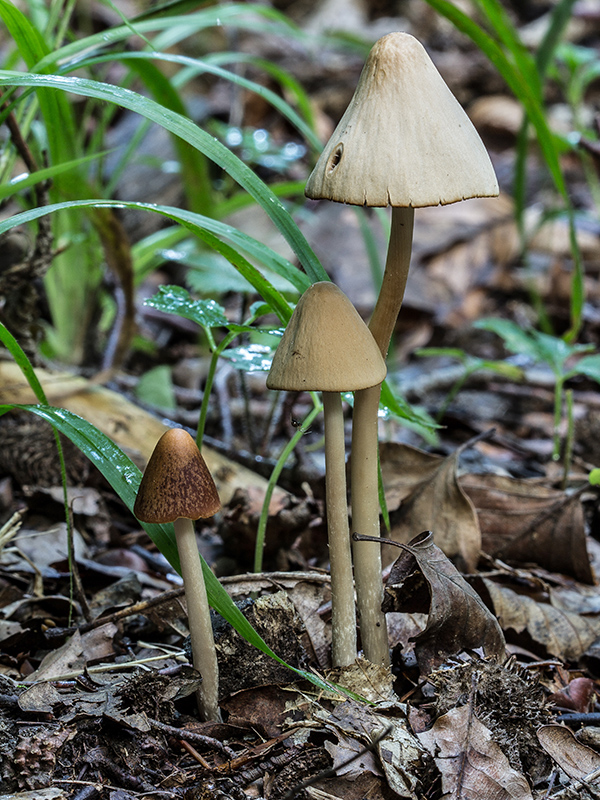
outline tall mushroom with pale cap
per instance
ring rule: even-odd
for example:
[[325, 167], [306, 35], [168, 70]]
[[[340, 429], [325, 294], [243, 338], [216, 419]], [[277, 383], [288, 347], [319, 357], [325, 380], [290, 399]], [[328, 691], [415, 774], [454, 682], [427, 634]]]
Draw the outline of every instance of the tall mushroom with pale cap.
[[373, 337], [351, 302], [337, 286], [329, 282], [318, 282], [309, 287], [299, 300], [274, 356], [267, 382], [268, 388], [292, 391], [322, 391], [324, 419], [326, 475], [326, 507], [332, 595], [332, 661], [334, 666], [346, 666], [354, 662], [357, 656], [354, 588], [346, 486], [344, 421], [340, 392], [357, 390], [382, 383], [386, 373], [385, 362]]
[[176, 428], [167, 431], [159, 440], [148, 463], [140, 484], [133, 511], [136, 517], [142, 522], [162, 524], [173, 521], [185, 593], [194, 668], [202, 675], [202, 684], [196, 695], [200, 713], [204, 721], [220, 719], [218, 703], [218, 667], [209, 607], [193, 520], [211, 517], [222, 507], [215, 484], [193, 438], [184, 430]]
[[[391, 234], [381, 290], [368, 326], [385, 358], [404, 294], [411, 254], [414, 208], [447, 204], [468, 198], [497, 196], [499, 187], [489, 158], [476, 130], [434, 66], [422, 45], [410, 34], [390, 33], [376, 42], [363, 69], [355, 94], [308, 180], [305, 192], [308, 197], [366, 206], [392, 206]], [[379, 385], [356, 393], [353, 418], [351, 481], [353, 528], [362, 535], [379, 536], [379, 507], [377, 481], [377, 419], [380, 390]], [[354, 542], [354, 561], [361, 634], [366, 657], [378, 664], [390, 663], [385, 619], [380, 609], [382, 593], [380, 553], [368, 542]]]

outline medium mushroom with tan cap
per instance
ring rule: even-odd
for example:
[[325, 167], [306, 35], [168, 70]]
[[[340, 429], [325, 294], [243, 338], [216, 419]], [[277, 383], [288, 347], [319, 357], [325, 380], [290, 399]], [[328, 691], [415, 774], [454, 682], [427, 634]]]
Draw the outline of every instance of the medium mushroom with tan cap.
[[[472, 123], [443, 80], [422, 45], [408, 33], [391, 33], [376, 42], [362, 71], [355, 94], [305, 185], [307, 197], [368, 206], [392, 206], [391, 234], [382, 285], [369, 327], [385, 358], [403, 298], [411, 254], [414, 208], [452, 203], [463, 199], [498, 195], [498, 185], [490, 159]], [[380, 386], [356, 393], [354, 406], [351, 475], [353, 528], [361, 534], [379, 536], [379, 506], [377, 486], [377, 420]], [[380, 554], [368, 542], [354, 542], [355, 575], [363, 643], [366, 657], [376, 663], [389, 664], [389, 652], [384, 617], [380, 609], [382, 591]]]
[[292, 391], [321, 391], [323, 399], [325, 439], [326, 481], [326, 506], [332, 594], [332, 660], [334, 666], [346, 666], [354, 662], [357, 654], [355, 602], [346, 486], [344, 421], [340, 391], [352, 391], [381, 383], [385, 377], [386, 367], [376, 342], [351, 302], [337, 286], [329, 282], [318, 282], [309, 287], [299, 300], [274, 356], [267, 382], [268, 388]]
[[211, 517], [221, 508], [221, 503], [212, 477], [192, 437], [184, 430], [176, 428], [167, 431], [159, 440], [148, 463], [140, 484], [134, 507], [134, 514], [140, 521], [150, 523], [164, 523], [173, 522], [184, 585], [194, 666], [202, 676], [202, 683], [197, 695], [199, 709], [203, 720], [220, 720], [218, 701], [218, 667], [206, 590], [196, 539], [193, 520]]

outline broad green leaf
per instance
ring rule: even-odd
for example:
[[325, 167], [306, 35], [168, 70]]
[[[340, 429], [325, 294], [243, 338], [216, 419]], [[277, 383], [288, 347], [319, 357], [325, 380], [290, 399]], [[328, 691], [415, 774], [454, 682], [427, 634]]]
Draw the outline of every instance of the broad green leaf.
[[501, 337], [507, 349], [513, 353], [526, 356], [534, 361], [548, 364], [558, 377], [564, 377], [565, 362], [575, 355], [592, 350], [594, 345], [571, 344], [560, 337], [553, 336], [533, 329], [524, 330], [512, 321], [498, 318], [489, 318], [475, 322], [474, 327], [486, 330], [492, 331]]
[[536, 362], [543, 361], [544, 359], [541, 354], [540, 348], [535, 340], [530, 336], [528, 331], [525, 331], [515, 323], [509, 320], [497, 318], [486, 318], [475, 322], [474, 327], [479, 329], [491, 331], [495, 333], [502, 338], [505, 346], [510, 352], [526, 356]]
[[600, 354], [595, 354], [597, 355], [586, 356], [579, 360], [571, 372], [573, 374], [583, 375], [600, 383]]
[[594, 346], [577, 344], [571, 345], [562, 338], [553, 336], [536, 330], [531, 330], [531, 336], [538, 346], [540, 355], [540, 360], [548, 363], [557, 374], [562, 374], [567, 359], [579, 353], [589, 351]]
[[146, 371], [139, 378], [135, 390], [136, 397], [146, 405], [167, 411], [174, 411], [177, 407], [177, 403], [172, 380], [171, 369], [168, 365], [159, 365]]
[[204, 328], [228, 327], [229, 323], [223, 307], [213, 300], [193, 300], [188, 291], [182, 287], [171, 285], [164, 285], [159, 287], [157, 294], [143, 302], [144, 304], [163, 312], [178, 315], [194, 322]]
[[589, 478], [589, 482], [593, 485], [600, 486], [600, 468], [596, 468], [590, 471]]
[[222, 168], [255, 199], [273, 221], [298, 257], [301, 264], [312, 282], [330, 279], [283, 204], [262, 180], [224, 145], [197, 126], [190, 120], [148, 98], [124, 88], [86, 79], [51, 75], [33, 75], [16, 72], [0, 71], [0, 86], [29, 86], [38, 89], [44, 87], [52, 88], [117, 104], [150, 119], [172, 133], [186, 140]]
[[233, 367], [244, 372], [268, 372], [271, 367], [274, 349], [267, 345], [255, 344], [240, 346], [223, 351], [222, 357], [231, 363]]

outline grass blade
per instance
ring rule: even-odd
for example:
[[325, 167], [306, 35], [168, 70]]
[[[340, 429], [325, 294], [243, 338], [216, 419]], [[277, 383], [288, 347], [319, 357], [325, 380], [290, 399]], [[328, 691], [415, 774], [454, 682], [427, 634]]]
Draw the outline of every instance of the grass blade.
[[[275, 271], [282, 274], [292, 285], [301, 284], [307, 279], [294, 267], [283, 259], [278, 261], [269, 249], [250, 237], [218, 221], [177, 208], [144, 203], [102, 200], [81, 200], [55, 204], [22, 212], [0, 223], [0, 234], [17, 225], [27, 223], [44, 215], [66, 209], [89, 208], [123, 208], [142, 209], [159, 214], [178, 222], [226, 258], [271, 306], [285, 325], [291, 314], [289, 305], [281, 293], [242, 255], [232, 247], [218, 239], [215, 233], [230, 238], [237, 244], [276, 267]], [[305, 286], [298, 291], [304, 291]]]
[[197, 126], [190, 120], [148, 98], [126, 89], [86, 79], [52, 75], [33, 75], [16, 72], [0, 71], [0, 86], [28, 86], [37, 89], [44, 87], [53, 88], [114, 103], [150, 119], [194, 146], [222, 168], [259, 203], [289, 243], [312, 282], [330, 279], [283, 204], [262, 180], [224, 145]]

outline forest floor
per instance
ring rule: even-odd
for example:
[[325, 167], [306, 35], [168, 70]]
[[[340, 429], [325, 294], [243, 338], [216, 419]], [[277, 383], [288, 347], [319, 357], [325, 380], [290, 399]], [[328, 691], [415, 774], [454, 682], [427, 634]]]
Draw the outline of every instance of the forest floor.
[[[533, 143], [527, 161], [527, 261], [522, 255], [511, 188], [522, 112], [486, 58], [423, 2], [325, 3], [280, 0], [276, 5], [307, 30], [320, 30], [342, 17], [349, 33], [372, 41], [392, 30], [407, 30], [422, 40], [451, 89], [469, 113], [488, 148], [500, 182], [501, 196], [417, 210], [411, 275], [389, 358], [388, 378], [409, 402], [427, 411], [441, 426], [428, 438], [390, 417], [380, 421], [382, 478], [390, 525], [383, 535], [410, 548], [385, 545], [382, 553], [392, 672], [361, 659], [346, 669], [331, 670], [331, 600], [324, 507], [323, 429], [318, 417], [305, 432], [284, 470], [270, 504], [263, 572], [253, 575], [254, 540], [270, 472], [283, 447], [312, 406], [308, 395], [282, 395], [274, 406], [262, 372], [243, 373], [224, 360], [219, 365], [203, 453], [219, 487], [224, 510], [198, 527], [201, 553], [269, 646], [288, 664], [324, 678], [331, 688], [321, 690], [255, 649], [215, 615], [214, 623], [219, 662], [222, 721], [200, 723], [194, 701], [199, 678], [190, 665], [182, 581], [93, 465], [74, 448], [67, 447], [75, 556], [70, 564], [60, 475], [50, 428], [25, 416], [8, 417], [0, 428], [0, 592], [0, 800], [131, 800], [135, 798], [323, 800], [594, 798], [600, 796], [600, 503], [589, 473], [600, 465], [600, 388], [595, 377], [576, 371], [577, 353], [562, 364], [567, 394], [557, 428], [554, 412], [557, 372], [519, 341], [520, 349], [472, 323], [491, 316], [513, 321], [522, 332], [536, 322], [536, 302], [558, 335], [569, 329], [573, 264], [567, 220], [554, 211], [557, 202]], [[54, 367], [38, 372], [51, 403], [78, 413], [104, 431], [143, 468], [159, 436], [172, 423], [194, 429], [209, 359], [191, 323], [141, 306], [158, 285], [181, 281], [181, 267], [166, 260], [139, 291], [139, 330], [157, 345], [152, 355], [134, 354], [106, 385], [88, 379], [100, 365], [87, 363], [77, 376]], [[263, 34], [238, 33], [235, 46], [285, 66], [305, 86], [316, 108], [319, 136], [326, 140], [354, 92], [363, 60], [347, 52], [315, 53]], [[331, 277], [368, 319], [375, 295], [358, 218], [347, 205], [310, 202], [298, 212], [299, 224]], [[600, 222], [578, 152], [566, 152], [563, 166], [578, 217], [577, 235], [585, 269], [586, 304], [578, 340], [596, 354], [600, 337]], [[167, 144], [152, 130], [145, 141], [148, 162], [121, 179], [117, 192], [153, 184], [152, 202], [178, 202], [177, 177], [147, 165]], [[288, 141], [290, 132], [262, 100], [237, 92], [234, 109], [243, 126], [268, 130], [273, 141]], [[150, 367], [167, 364], [173, 379], [175, 405], [166, 410], [139, 401], [138, 380]], [[599, 4], [577, 3], [565, 38], [574, 46], [599, 47]], [[531, 0], [510, 9], [524, 42], [534, 51], [550, 4]], [[12, 361], [0, 361], [0, 402], [32, 402], [26, 382]], [[566, 135], [574, 125], [557, 81], [547, 91], [550, 124]], [[282, 249], [258, 210], [248, 209], [229, 221]], [[216, 81], [202, 99], [217, 117], [232, 99]], [[125, 213], [122, 220], [133, 243], [149, 232], [150, 218]], [[249, 298], [231, 291], [219, 300], [236, 320]], [[387, 244], [377, 214], [366, 217], [381, 255]], [[125, 113], [112, 130], [115, 145], [129, 136]], [[591, 118], [600, 105], [597, 82], [585, 98]], [[291, 163], [289, 178], [305, 179], [309, 166], [301, 160]], [[352, 413], [346, 408], [348, 440]]]

